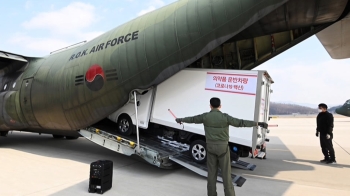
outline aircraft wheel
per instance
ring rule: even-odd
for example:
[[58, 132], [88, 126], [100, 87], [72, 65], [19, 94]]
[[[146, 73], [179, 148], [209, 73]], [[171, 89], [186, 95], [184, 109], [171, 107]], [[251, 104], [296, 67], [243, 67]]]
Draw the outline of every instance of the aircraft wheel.
[[61, 139], [65, 137], [61, 135], [56, 135], [54, 134], [52, 135], [54, 139]]
[[118, 119], [118, 128], [117, 130], [120, 134], [125, 135], [127, 136], [132, 134], [134, 131], [135, 127], [132, 122], [129, 116], [127, 115], [121, 115]]
[[70, 136], [66, 136], [64, 137], [68, 140], [75, 140], [79, 138], [79, 137]]
[[190, 146], [190, 153], [191, 157], [195, 162], [200, 163], [205, 163], [207, 159], [207, 154], [206, 143], [202, 140], [196, 140], [192, 142]]

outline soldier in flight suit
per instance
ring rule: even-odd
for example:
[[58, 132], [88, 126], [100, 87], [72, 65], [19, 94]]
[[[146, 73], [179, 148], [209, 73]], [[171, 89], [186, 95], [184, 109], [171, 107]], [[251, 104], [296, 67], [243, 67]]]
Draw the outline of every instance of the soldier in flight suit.
[[177, 118], [175, 119], [177, 123], [189, 123], [204, 124], [205, 135], [206, 139], [207, 157], [208, 174], [207, 183], [207, 188], [208, 196], [217, 196], [216, 186], [218, 167], [220, 167], [222, 175], [224, 187], [225, 196], [235, 196], [234, 188], [232, 183], [231, 174], [231, 168], [230, 153], [228, 144], [229, 138], [229, 125], [237, 127], [248, 127], [261, 126], [267, 128], [268, 124], [261, 122], [258, 123], [253, 121], [243, 120], [231, 117], [231, 116], [220, 111], [221, 106], [220, 99], [215, 97], [210, 99], [210, 105], [211, 111], [203, 114], [191, 117], [181, 118]]

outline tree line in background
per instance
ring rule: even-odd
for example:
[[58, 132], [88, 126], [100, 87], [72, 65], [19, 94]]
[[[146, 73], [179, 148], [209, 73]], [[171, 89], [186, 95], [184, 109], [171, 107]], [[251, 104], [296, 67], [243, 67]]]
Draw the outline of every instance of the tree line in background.
[[[283, 115], [302, 114], [316, 114], [318, 113], [318, 109], [316, 108], [312, 108], [298, 105], [294, 104], [289, 104], [272, 102], [270, 104], [270, 115]], [[328, 109], [329, 112], [334, 113], [336, 108], [341, 107], [341, 105], [337, 106], [335, 106]]]

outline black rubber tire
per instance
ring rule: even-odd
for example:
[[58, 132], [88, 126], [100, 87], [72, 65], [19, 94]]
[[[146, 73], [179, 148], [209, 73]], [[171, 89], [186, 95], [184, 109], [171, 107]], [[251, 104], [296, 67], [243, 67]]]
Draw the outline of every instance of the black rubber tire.
[[79, 138], [79, 137], [70, 136], [66, 136], [64, 137], [68, 140], [75, 140]]
[[239, 161], [239, 157], [240, 158], [238, 154], [234, 152], [233, 153], [230, 149], [230, 160], [231, 162], [234, 161], [236, 162]]
[[[207, 160], [207, 153], [206, 142], [202, 140], [196, 140], [192, 142], [190, 146], [190, 151], [189, 149], [190, 156], [196, 163], [200, 163], [201, 164], [206, 162]], [[197, 152], [201, 151], [200, 152], [200, 153]], [[204, 159], [203, 157], [204, 155]]]
[[117, 128], [117, 132], [121, 134], [122, 135], [128, 136], [133, 134], [135, 130], [135, 124], [134, 126], [129, 116], [127, 115], [121, 115], [118, 119]]
[[54, 139], [61, 139], [65, 137], [62, 135], [56, 135], [54, 134], [52, 135]]

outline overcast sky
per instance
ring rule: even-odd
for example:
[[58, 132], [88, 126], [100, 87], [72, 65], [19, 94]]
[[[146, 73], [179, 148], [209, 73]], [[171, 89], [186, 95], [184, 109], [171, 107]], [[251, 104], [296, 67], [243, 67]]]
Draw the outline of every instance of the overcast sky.
[[[176, 0], [90, 0], [78, 1], [62, 0], [58, 1], [40, 0], [17, 0], [15, 1], [4, 1], [1, 3], [0, 10], [1, 15], [0, 20], [0, 50], [31, 56], [43, 56], [49, 54], [49, 52], [71, 45], [78, 42], [91, 39], [136, 17], [173, 2]], [[324, 102], [330, 105], [343, 104], [345, 100], [350, 99], [350, 60], [332, 60], [329, 55], [315, 36], [310, 38], [260, 66], [256, 68], [268, 71], [275, 82], [273, 88], [272, 101], [281, 102], [289, 102], [313, 104], [317, 107], [318, 102]]]

